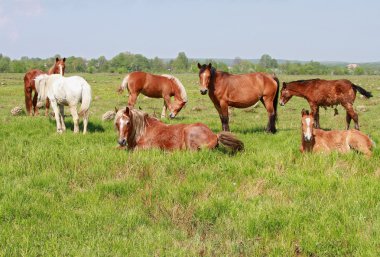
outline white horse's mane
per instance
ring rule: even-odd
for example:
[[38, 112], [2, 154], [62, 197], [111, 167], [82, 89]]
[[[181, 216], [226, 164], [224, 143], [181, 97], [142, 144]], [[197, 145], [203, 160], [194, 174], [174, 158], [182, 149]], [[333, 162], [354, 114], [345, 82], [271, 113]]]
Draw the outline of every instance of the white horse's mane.
[[188, 101], [187, 94], [185, 88], [178, 78], [175, 77], [171, 75], [167, 74], [163, 74], [160, 76], [166, 77], [166, 78], [174, 80], [175, 84], [177, 84], [178, 88], [179, 88], [181, 97], [184, 102], [187, 102]]

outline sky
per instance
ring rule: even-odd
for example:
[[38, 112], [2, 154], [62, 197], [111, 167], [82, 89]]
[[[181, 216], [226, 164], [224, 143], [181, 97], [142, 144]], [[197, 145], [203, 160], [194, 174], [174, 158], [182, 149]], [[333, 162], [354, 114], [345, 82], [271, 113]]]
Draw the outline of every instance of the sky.
[[129, 0], [125, 1], [117, 0], [97, 1], [83, 0], [0, 0], [0, 53], [16, 60], [24, 56], [46, 58], [58, 54], [63, 57], [78, 56], [89, 59], [104, 56], [109, 59], [121, 52], [130, 52], [148, 57], [175, 58], [179, 52], [185, 52], [188, 58], [231, 58], [239, 57], [243, 59], [259, 58], [264, 54], [268, 54], [277, 59], [327, 61], [366, 62], [380, 61], [380, 0], [216, 0]]

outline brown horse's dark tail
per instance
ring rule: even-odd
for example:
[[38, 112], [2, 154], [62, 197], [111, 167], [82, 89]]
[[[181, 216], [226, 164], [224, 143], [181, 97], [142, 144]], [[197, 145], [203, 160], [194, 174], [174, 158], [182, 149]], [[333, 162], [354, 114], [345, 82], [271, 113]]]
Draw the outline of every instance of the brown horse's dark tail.
[[244, 143], [238, 139], [237, 140], [236, 136], [229, 132], [224, 131], [217, 134], [218, 139], [218, 143], [230, 149], [231, 149], [232, 153], [236, 153], [236, 152], [244, 150]]
[[273, 105], [275, 113], [275, 118], [277, 121], [277, 112], [278, 102], [280, 85], [279, 78], [278, 80], [277, 76], [273, 75], [273, 79], [275, 80], [277, 84], [277, 88], [274, 100], [273, 101]]
[[371, 92], [367, 91], [361, 87], [357, 85], [353, 84], [352, 85], [352, 86], [354, 90], [359, 92], [361, 94], [367, 98], [369, 98], [373, 96]]

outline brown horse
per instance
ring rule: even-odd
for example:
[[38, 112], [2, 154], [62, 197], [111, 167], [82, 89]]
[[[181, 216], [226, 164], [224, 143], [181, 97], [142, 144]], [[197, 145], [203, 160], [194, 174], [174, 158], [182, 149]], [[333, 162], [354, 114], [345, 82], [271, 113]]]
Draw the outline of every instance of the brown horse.
[[222, 124], [222, 129], [225, 131], [229, 131], [229, 127], [228, 106], [239, 108], [244, 108], [252, 106], [260, 100], [263, 104], [267, 111], [269, 120], [266, 131], [268, 132], [275, 133], [276, 129], [275, 124], [277, 112], [277, 105], [279, 90], [279, 82], [276, 76], [260, 72], [247, 74], [233, 75], [225, 72], [217, 71], [215, 69], [211, 64], [207, 65], [200, 65], [198, 62], [200, 85], [200, 91], [202, 95], [208, 94], [219, 114]]
[[308, 101], [312, 112], [315, 116], [315, 127], [320, 129], [319, 118], [319, 106], [331, 106], [341, 104], [346, 110], [347, 131], [349, 128], [351, 120], [352, 118], [355, 123], [355, 128], [359, 131], [358, 116], [352, 107], [355, 100], [357, 90], [361, 94], [368, 98], [372, 97], [372, 94], [361, 87], [354, 84], [348, 80], [343, 79], [341, 80], [330, 80], [313, 79], [309, 80], [300, 80], [287, 83], [284, 82], [281, 92], [280, 105], [284, 106], [289, 101], [292, 96], [298, 96], [304, 98]]
[[164, 150], [198, 150], [204, 148], [213, 149], [217, 147], [219, 143], [227, 147], [234, 153], [243, 150], [244, 144], [229, 132], [222, 132], [218, 134], [214, 134], [207, 126], [201, 123], [185, 124], [167, 125], [155, 118], [149, 117], [145, 112], [128, 107], [118, 111], [115, 117], [115, 126], [118, 132], [118, 143], [122, 149], [126, 147], [131, 150], [134, 149], [143, 149], [156, 148]]
[[[186, 90], [182, 84], [176, 77], [169, 75], [164, 74], [162, 75], [156, 75], [144, 72], [137, 71], [128, 74], [123, 80], [121, 85], [118, 90], [119, 94], [127, 88], [129, 93], [128, 106], [134, 107], [138, 96], [141, 93], [148, 97], [157, 98], [164, 98], [164, 105], [161, 117], [166, 117], [166, 110], [169, 109], [170, 113], [170, 118], [174, 118], [188, 101], [187, 96]], [[171, 103], [171, 97], [174, 96], [174, 104]]]
[[330, 131], [326, 131], [319, 129], [315, 129], [313, 125], [314, 123], [314, 116], [307, 111], [302, 110], [302, 143], [300, 148], [301, 152], [321, 152], [328, 153], [335, 150], [344, 153], [348, 152], [352, 149], [363, 153], [368, 156], [371, 156], [372, 152], [373, 144], [371, 140], [368, 136], [363, 133], [359, 131], [354, 129], [341, 131], [336, 130]]
[[[34, 115], [38, 115], [39, 113], [37, 105], [37, 100], [38, 94], [35, 87], [35, 83], [34, 79], [39, 75], [47, 73], [37, 69], [34, 69], [27, 72], [24, 77], [24, 86], [25, 100], [26, 108], [28, 115], [32, 116], [33, 115], [32, 110], [32, 105], [33, 107]], [[57, 57], [54, 64], [49, 70], [47, 74], [61, 74], [63, 77], [65, 70], [65, 62], [66, 58], [60, 59]], [[45, 114], [47, 117], [50, 104], [49, 99], [47, 97], [46, 101], [46, 105]], [[33, 92], [34, 90], [34, 97], [32, 97]]]

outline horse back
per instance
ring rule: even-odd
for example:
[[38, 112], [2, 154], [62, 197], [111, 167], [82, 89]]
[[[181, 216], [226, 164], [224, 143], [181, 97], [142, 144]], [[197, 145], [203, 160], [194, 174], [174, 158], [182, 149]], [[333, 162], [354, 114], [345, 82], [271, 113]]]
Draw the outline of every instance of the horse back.
[[258, 101], [264, 96], [276, 95], [277, 83], [274, 79], [272, 75], [260, 72], [256, 72], [256, 73], [238, 74], [235, 75], [229, 74], [229, 76], [221, 76], [220, 79], [217, 79], [215, 85], [215, 94], [218, 99], [223, 100], [227, 99], [229, 105], [234, 107], [243, 108], [248, 107], [254, 104]]
[[170, 87], [170, 83], [169, 79], [161, 76], [148, 73], [144, 72], [136, 71], [138, 72], [133, 72], [129, 74], [128, 85], [128, 90], [138, 93], [140, 92], [149, 97], [158, 98], [162, 97], [164, 91], [167, 91]]
[[37, 69], [35, 69], [28, 71], [24, 76], [24, 85], [25, 89], [30, 88], [32, 88], [32, 90], [35, 90], [35, 83], [34, 79], [39, 75], [44, 74], [46, 73], [42, 71]]
[[314, 79], [309, 81], [294, 82], [298, 88], [298, 91], [306, 97], [309, 102], [314, 102], [320, 106], [330, 106], [347, 102], [352, 103], [354, 102], [356, 94], [352, 87], [352, 83], [348, 80], [344, 79], [338, 80], [328, 80]]

